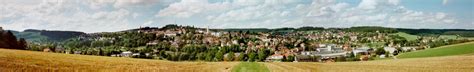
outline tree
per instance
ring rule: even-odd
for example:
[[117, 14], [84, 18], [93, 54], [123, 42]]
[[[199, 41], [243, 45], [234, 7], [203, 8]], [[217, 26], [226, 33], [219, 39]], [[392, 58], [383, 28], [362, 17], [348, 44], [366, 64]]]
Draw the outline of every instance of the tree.
[[385, 50], [383, 48], [379, 48], [374, 52], [378, 55], [385, 54]]
[[18, 43], [19, 47], [17, 48], [20, 49], [25, 50], [27, 47], [28, 46], [26, 40], [24, 38], [20, 38], [19, 42]]
[[214, 53], [211, 51], [209, 51], [206, 56], [205, 60], [208, 61], [212, 61], [214, 58]]
[[295, 61], [294, 60], [294, 56], [292, 55], [290, 55], [285, 58], [286, 60], [284, 61], [289, 62]]
[[215, 57], [216, 61], [222, 61], [223, 60], [224, 52], [223, 51], [219, 51], [219, 53], [218, 51]]
[[198, 53], [196, 57], [197, 57], [197, 60], [205, 60], [205, 57], [204, 53]]
[[159, 56], [162, 56], [159, 58], [167, 58], [167, 55], [166, 55], [164, 50], [162, 50], [159, 52]]
[[248, 61], [252, 62], [255, 61], [256, 57], [256, 53], [252, 52], [249, 52], [248, 57]]
[[243, 53], [240, 53], [240, 54], [236, 60], [237, 61], [246, 61], [245, 57], [247, 56]]
[[267, 53], [266, 55], [265, 50], [259, 50], [258, 53], [258, 57], [257, 61], [262, 61], [267, 57]]
[[229, 52], [226, 58], [226, 61], [233, 61], [234, 59], [234, 52], [230, 51], [232, 52]]

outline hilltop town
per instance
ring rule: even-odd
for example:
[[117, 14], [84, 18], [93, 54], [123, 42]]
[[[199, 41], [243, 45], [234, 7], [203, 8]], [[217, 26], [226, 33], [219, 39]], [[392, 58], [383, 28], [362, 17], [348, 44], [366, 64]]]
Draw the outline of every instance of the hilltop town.
[[91, 33], [72, 38], [63, 42], [49, 43], [30, 43], [27, 50], [72, 54], [93, 55], [119, 57], [126, 57], [167, 60], [174, 61], [241, 61], [274, 62], [331, 62], [354, 61], [364, 61], [387, 58], [396, 58], [397, 54], [408, 52], [432, 48], [445, 45], [467, 42], [471, 39], [465, 39], [459, 35], [449, 38], [429, 35], [412, 38], [403, 35], [405, 33], [389, 28], [356, 28], [345, 29], [333, 28], [318, 28], [306, 27], [306, 29], [291, 29], [283, 28], [270, 31], [246, 30], [229, 30], [202, 28], [188, 26], [168, 25], [161, 28], [147, 27], [117, 32]]

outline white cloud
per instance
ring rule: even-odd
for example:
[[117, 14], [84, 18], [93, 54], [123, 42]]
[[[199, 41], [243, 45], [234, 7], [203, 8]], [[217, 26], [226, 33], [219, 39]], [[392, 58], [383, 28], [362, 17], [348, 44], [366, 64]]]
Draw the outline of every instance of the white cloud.
[[153, 21], [148, 21], [140, 25], [143, 26], [149, 26], [153, 24], [155, 22]]
[[162, 9], [158, 14], [154, 15], [158, 17], [172, 16], [180, 18], [187, 18], [193, 16], [197, 14], [208, 13], [219, 12], [228, 9], [230, 9], [230, 5], [228, 2], [218, 3], [208, 3], [207, 0], [181, 0], [183, 1], [171, 4], [170, 5], [169, 7]]
[[449, 0], [443, 0], [442, 3], [443, 5], [447, 5], [448, 1]]
[[136, 5], [140, 6], [147, 5], [152, 5], [158, 3], [159, 0], [116, 0], [115, 5], [114, 3], [114, 7], [119, 8], [127, 6], [138, 6]]
[[90, 32], [113, 31], [128, 29], [130, 26], [127, 18], [131, 17], [131, 12], [127, 11], [129, 10], [121, 9], [108, 11], [102, 10], [92, 11], [83, 10], [88, 8], [81, 7], [81, 5], [89, 6], [87, 2], [83, 2], [71, 0], [43, 0], [42, 2], [35, 4], [28, 4], [26, 5], [20, 4], [24, 2], [19, 2], [19, 4], [4, 4], [0, 5], [0, 10], [6, 10], [0, 13], [7, 16], [0, 16], [0, 25], [6, 29], [18, 30], [31, 29], [37, 29], [60, 30], [69, 30]]
[[113, 0], [32, 0], [2, 0], [0, 3], [0, 25], [6, 29], [20, 30], [29, 29], [75, 30], [76, 31], [94, 32], [111, 31], [116, 31], [133, 28], [140, 26], [163, 26], [159, 24], [166, 24], [173, 23], [177, 20], [178, 23], [190, 23], [188, 25], [192, 25], [200, 27], [209, 27], [222, 28], [263, 27], [267, 28], [290, 27], [312, 26], [335, 27], [344, 27], [369, 25], [374, 26], [402, 27], [415, 28], [443, 28], [447, 26], [451, 26], [451, 28], [460, 28], [472, 26], [470, 20], [466, 25], [458, 26], [460, 21], [449, 14], [441, 12], [437, 13], [412, 10], [405, 8], [400, 4], [400, 0], [363, 0], [358, 4], [341, 2], [334, 0], [313, 0], [309, 3], [304, 0], [227, 0], [216, 2], [208, 2], [208, 0]]
[[400, 1], [398, 0], [362, 0], [360, 4], [358, 6], [359, 8], [364, 9], [374, 9], [378, 7], [383, 7], [392, 6], [396, 6], [398, 5]]
[[107, 6], [111, 6], [115, 8], [122, 8], [139, 7], [145, 7], [159, 4], [164, 5], [168, 5], [170, 3], [176, 1], [174, 0], [85, 0], [88, 2], [91, 9], [97, 9], [106, 8]]
[[[370, 25], [371, 26], [383, 26], [398, 27], [421, 28], [430, 28], [430, 25], [438, 25], [440, 26], [453, 24], [457, 24], [459, 22], [457, 20], [445, 13], [435, 13], [416, 11], [407, 9], [399, 5], [400, 1], [398, 0], [364, 0], [356, 7], [348, 7], [351, 6], [347, 3], [339, 3], [333, 0], [314, 0], [311, 4], [307, 5], [301, 5], [291, 6], [290, 3], [288, 5], [282, 4], [275, 6], [263, 4], [257, 5], [250, 4], [237, 9], [233, 9], [219, 14], [211, 14], [207, 16], [207, 20], [209, 20], [211, 24], [221, 24], [217, 27], [222, 27], [226, 28], [231, 27], [270, 27], [268, 28], [285, 27], [317, 26], [332, 27], [339, 27], [362, 26]], [[285, 13], [279, 15], [277, 13]]]
[[[209, 24], [213, 27], [227, 28], [232, 27], [267, 27], [271, 28], [282, 27], [318, 26], [333, 27], [345, 27], [366, 25], [387, 26], [424, 27], [428, 27], [429, 24], [456, 24], [457, 20], [444, 13], [435, 13], [416, 11], [407, 9], [400, 5], [400, 0], [364, 0], [355, 7], [350, 7], [350, 3], [338, 2], [335, 0], [314, 0], [309, 4], [299, 4], [299, 2], [294, 0], [289, 1], [285, 0], [284, 1], [274, 0], [239, 0], [210, 3], [205, 0], [184, 0], [180, 2], [172, 4], [168, 7], [160, 11], [156, 16], [159, 17], [166, 17], [166, 16], [182, 18], [202, 18], [203, 15], [206, 18], [205, 25]], [[212, 8], [211, 5], [214, 5], [221, 8]], [[206, 9], [211, 7], [212, 9]]]

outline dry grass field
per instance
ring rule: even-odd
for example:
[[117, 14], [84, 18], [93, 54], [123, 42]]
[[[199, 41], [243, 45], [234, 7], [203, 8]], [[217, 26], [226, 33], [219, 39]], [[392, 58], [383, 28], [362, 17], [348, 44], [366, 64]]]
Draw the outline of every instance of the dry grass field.
[[[474, 71], [474, 54], [438, 57], [420, 58], [397, 59], [383, 60], [360, 62], [346, 62], [328, 63], [306, 62], [300, 62], [296, 63], [290, 62], [280, 62], [282, 63], [274, 62], [275, 63], [264, 62], [244, 64], [246, 62], [175, 62], [159, 60], [139, 59], [128, 58], [108, 57], [98, 56], [76, 55], [67, 54], [49, 53], [29, 51], [18, 50], [0, 49], [0, 72], [7, 72], [18, 71], [22, 72], [27, 71], [27, 72], [57, 71], [65, 72], [76, 71], [82, 72], [84, 71], [91, 72], [89, 71], [98, 72], [117, 72], [115, 71], [124, 72], [140, 72], [144, 71], [148, 72], [152, 71], [165, 72], [228, 72], [239, 66], [252, 67], [262, 67], [260, 68], [244, 68], [245, 71], [266, 71], [270, 70], [272, 72], [381, 72], [434, 72], [470, 72]], [[262, 70], [245, 70], [246, 69], [264, 69]], [[253, 66], [251, 65], [264, 64], [261, 66]]]
[[159, 60], [138, 59], [126, 58], [108, 57], [98, 56], [76, 55], [67, 54], [49, 53], [28, 51], [18, 50], [0, 49], [0, 72], [18, 72], [18, 71], [22, 72], [27, 71], [27, 72], [50, 71], [62, 71], [60, 72], [69, 71], [77, 71], [84, 72], [82, 71], [91, 72], [89, 71], [98, 72], [96, 71], [103, 72], [105, 71], [110, 72], [114, 72], [118, 71], [123, 72], [123, 71], [130, 72], [144, 71], [149, 72], [149, 71], [170, 72], [229, 72], [233, 66], [238, 64], [238, 62], [174, 62]]
[[305, 62], [291, 63], [265, 63], [266, 67], [273, 72], [288, 72], [292, 71], [303, 72], [470, 72], [474, 71], [474, 55], [463, 55], [459, 56], [450, 56], [442, 57], [420, 58], [403, 59], [383, 60], [374, 61], [360, 62], [349, 62], [327, 63], [313, 63], [309, 62], [309, 63]]

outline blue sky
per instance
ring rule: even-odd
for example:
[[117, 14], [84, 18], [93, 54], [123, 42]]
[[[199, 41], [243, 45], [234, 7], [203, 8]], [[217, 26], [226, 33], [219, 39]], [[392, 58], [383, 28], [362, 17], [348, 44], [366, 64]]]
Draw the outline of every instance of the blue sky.
[[364, 26], [377, 26], [403, 28], [424, 28], [447, 29], [474, 29], [474, 11], [473, 0], [32, 0], [0, 0], [0, 26], [6, 29], [21, 31], [27, 29], [67, 30], [76, 31], [81, 31], [90, 33], [95, 32], [110, 32], [149, 26], [161, 27], [168, 24], [177, 23], [181, 25], [188, 25], [198, 27], [223, 28], [271, 28], [312, 26], [325, 27], [341, 27]]

